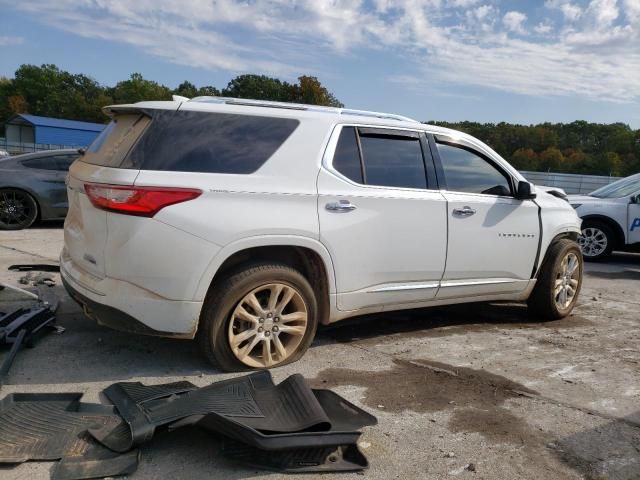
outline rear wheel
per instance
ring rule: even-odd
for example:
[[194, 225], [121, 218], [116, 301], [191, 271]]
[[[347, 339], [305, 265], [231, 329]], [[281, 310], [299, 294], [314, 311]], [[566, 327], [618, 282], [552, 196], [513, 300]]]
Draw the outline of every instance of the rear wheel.
[[613, 249], [615, 241], [615, 236], [613, 231], [609, 226], [602, 222], [588, 220], [583, 223], [581, 235], [579, 236], [578, 241], [585, 260], [600, 260], [610, 255]]
[[38, 211], [37, 203], [31, 195], [24, 191], [16, 189], [2, 189], [0, 192], [0, 230], [18, 230], [30, 227], [37, 219]]
[[294, 362], [302, 356], [311, 344], [317, 327], [317, 307], [313, 289], [302, 274], [289, 266], [278, 264], [262, 264], [245, 267], [229, 275], [215, 285], [205, 301], [201, 317], [198, 338], [201, 348], [209, 360], [228, 371], [235, 371], [256, 368], [269, 368]]
[[574, 307], [577, 301], [582, 282], [583, 262], [580, 248], [574, 241], [567, 239], [562, 239], [551, 245], [544, 263], [540, 271], [536, 285], [528, 301], [528, 306], [532, 313], [545, 319], [559, 319], [568, 315]]

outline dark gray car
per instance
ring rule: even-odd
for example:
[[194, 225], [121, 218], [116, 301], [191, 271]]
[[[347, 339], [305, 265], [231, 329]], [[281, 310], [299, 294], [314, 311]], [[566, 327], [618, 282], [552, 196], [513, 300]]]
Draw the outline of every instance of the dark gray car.
[[78, 151], [74, 149], [38, 152], [0, 159], [0, 230], [17, 230], [29, 227], [37, 220], [44, 220], [65, 219], [68, 207], [68, 202], [65, 184], [66, 175], [71, 164], [79, 155]]

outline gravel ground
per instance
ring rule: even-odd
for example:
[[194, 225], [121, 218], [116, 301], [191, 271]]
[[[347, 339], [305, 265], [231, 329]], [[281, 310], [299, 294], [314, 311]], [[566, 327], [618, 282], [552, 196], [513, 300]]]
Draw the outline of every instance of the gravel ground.
[[[640, 479], [640, 255], [618, 254], [606, 263], [588, 264], [580, 301], [572, 316], [560, 321], [542, 322], [530, 319], [522, 305], [463, 305], [365, 317], [321, 329], [311, 349], [301, 361], [272, 371], [277, 382], [296, 372], [304, 374], [313, 385], [331, 388], [377, 416], [380, 424], [365, 429], [360, 443], [372, 466], [364, 475], [378, 479], [408, 478], [541, 479]], [[49, 335], [34, 349], [21, 351], [0, 396], [15, 392], [85, 392], [85, 401], [99, 401], [99, 391], [116, 381], [166, 382], [186, 379], [200, 386], [232, 376], [207, 365], [192, 342], [128, 335], [95, 325], [65, 293], [57, 274], [51, 274], [57, 286], [40, 288], [48, 295], [60, 297], [58, 318], [66, 333]], [[177, 478], [280, 478], [284, 475], [248, 469], [224, 459], [214, 438], [196, 429], [185, 429], [159, 436], [143, 448], [140, 467], [132, 479]], [[56, 262], [63, 241], [60, 224], [22, 231], [0, 233], [0, 280], [17, 285], [24, 273], [7, 272], [9, 264]], [[47, 479], [53, 463], [29, 462], [16, 467], [0, 466], [0, 479]], [[340, 474], [340, 478], [362, 478], [357, 474]], [[305, 475], [304, 478], [331, 478], [326, 475]], [[0, 301], [0, 311], [10, 308]]]

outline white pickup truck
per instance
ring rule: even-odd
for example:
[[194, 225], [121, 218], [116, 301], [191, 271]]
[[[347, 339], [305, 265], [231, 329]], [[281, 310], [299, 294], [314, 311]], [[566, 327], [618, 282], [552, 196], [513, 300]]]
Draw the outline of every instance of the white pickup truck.
[[589, 260], [598, 260], [607, 256], [614, 250], [625, 250], [636, 249], [640, 244], [640, 173], [625, 178], [600, 188], [587, 195], [569, 195], [569, 201], [583, 221], [582, 226], [582, 233], [578, 240], [585, 258]]

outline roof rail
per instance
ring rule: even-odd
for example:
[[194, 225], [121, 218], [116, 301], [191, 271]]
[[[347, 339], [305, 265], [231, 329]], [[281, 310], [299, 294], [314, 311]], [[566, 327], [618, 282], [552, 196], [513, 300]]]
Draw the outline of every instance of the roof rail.
[[417, 120], [407, 117], [399, 115], [370, 111], [350, 109], [284, 102], [235, 98], [230, 97], [210, 96], [198, 96], [188, 101], [194, 102], [211, 103], [237, 105], [272, 108], [279, 108], [293, 110], [300, 110], [347, 115], [371, 117], [401, 121], [419, 123]]

